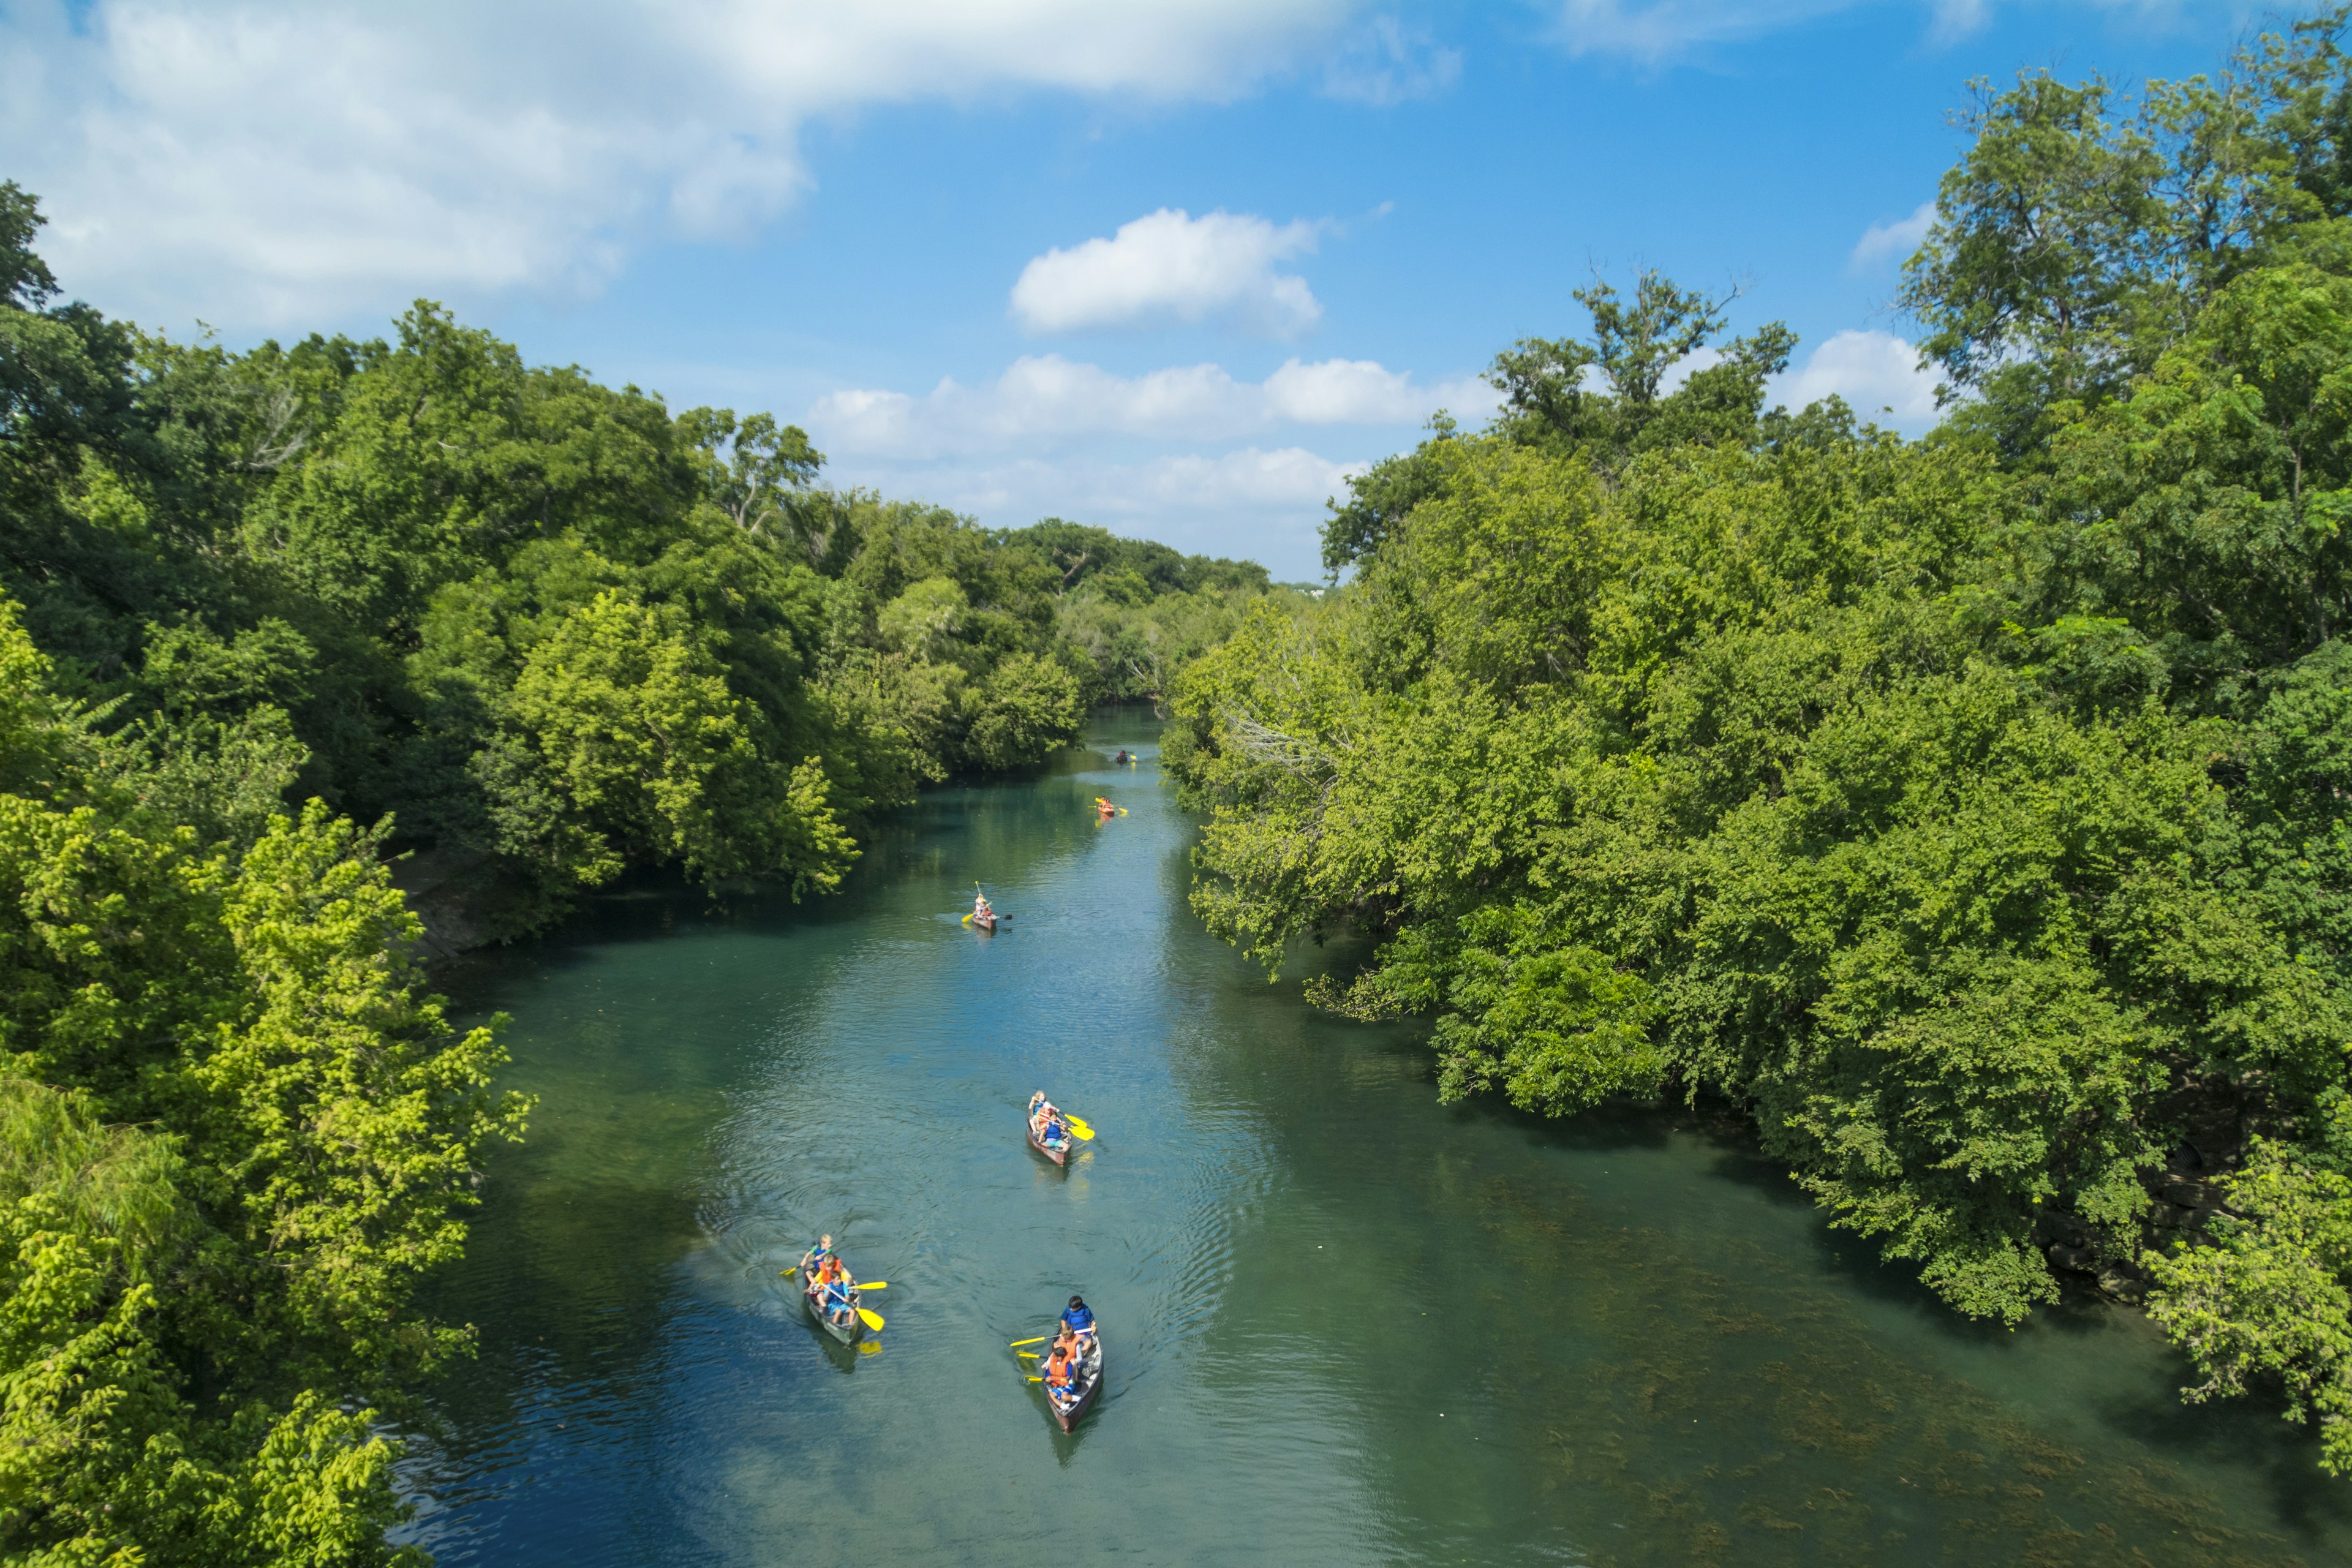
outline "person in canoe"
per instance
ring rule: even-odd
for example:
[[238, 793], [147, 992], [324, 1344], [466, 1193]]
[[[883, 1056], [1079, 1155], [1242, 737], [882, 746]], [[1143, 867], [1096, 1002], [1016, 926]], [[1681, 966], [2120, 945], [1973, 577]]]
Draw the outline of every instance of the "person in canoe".
[[1034, 1092], [1030, 1104], [1030, 1126], [1038, 1142], [1049, 1149], [1065, 1150], [1069, 1146], [1070, 1132], [1061, 1111], [1039, 1091]]
[[833, 1238], [829, 1233], [821, 1236], [819, 1241], [805, 1251], [795, 1267], [796, 1270], [808, 1272], [812, 1278], [825, 1260], [833, 1257]]
[[[1086, 1312], [1082, 1300], [1074, 1296], [1072, 1312], [1066, 1312], [1055, 1337], [1053, 1351], [1042, 1376], [1055, 1419], [1065, 1432], [1072, 1431], [1099, 1390], [1103, 1369], [1103, 1352], [1089, 1312]], [[1081, 1318], [1085, 1325], [1083, 1331], [1072, 1325], [1073, 1315]]]
[[1131, 761], [1129, 753], [1122, 747], [1114, 759], [1116, 764], [1126, 764]]
[[1097, 797], [1096, 803], [1098, 818], [1107, 821], [1122, 813], [1123, 809], [1104, 798]]
[[845, 1321], [854, 1309], [855, 1279], [837, 1256], [828, 1255], [820, 1267], [817, 1278], [821, 1289], [818, 1305], [826, 1317], [835, 1321]]
[[1080, 1296], [1073, 1295], [1060, 1321], [1075, 1343], [1081, 1342], [1085, 1337], [1096, 1334], [1097, 1327], [1094, 1316]]
[[1076, 1397], [1078, 1373], [1078, 1358], [1068, 1346], [1057, 1342], [1044, 1367], [1043, 1381], [1048, 1394], [1057, 1405], [1066, 1407]]
[[984, 926], [993, 925], [995, 916], [992, 907], [983, 893], [976, 888], [974, 906], [971, 917], [973, 922]]

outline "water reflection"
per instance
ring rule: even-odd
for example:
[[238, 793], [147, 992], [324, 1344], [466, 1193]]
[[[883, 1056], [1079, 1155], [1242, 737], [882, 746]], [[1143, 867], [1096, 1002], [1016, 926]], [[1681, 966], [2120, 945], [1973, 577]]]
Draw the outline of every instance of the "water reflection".
[[[1410, 1030], [1369, 1030], [1312, 1014], [1202, 934], [1183, 907], [1189, 825], [1141, 769], [1110, 768], [1108, 749], [1150, 737], [1132, 724], [1034, 781], [937, 795], [872, 849], [842, 898], [799, 906], [639, 883], [553, 940], [487, 958], [457, 980], [466, 1005], [513, 1013], [517, 1084], [541, 1096], [530, 1144], [499, 1157], [469, 1262], [446, 1283], [444, 1308], [481, 1326], [482, 1359], [441, 1394], [448, 1426], [408, 1470], [425, 1511], [413, 1532], [448, 1562], [764, 1563], [820, 1550], [897, 1563], [1122, 1556], [1139, 1562], [2286, 1563], [2352, 1557], [2352, 1519], [2302, 1437], [2259, 1408], [2183, 1411], [2180, 1365], [2139, 1321], [2078, 1301], [2013, 1333], [1963, 1323], [1818, 1215], [1736, 1130], [1665, 1113], [1547, 1123], [1491, 1107], [1440, 1108]], [[1076, 1289], [1101, 1314], [1113, 1352], [1097, 1405], [1065, 1436], [1009, 1347]], [[887, 1329], [853, 1352], [814, 1328], [778, 1271], [825, 1230], [861, 1272], [889, 1280]], [[1064, 1171], [1027, 1149], [1021, 1108], [1042, 1087], [1098, 1130]], [[992, 938], [961, 925], [977, 876], [1009, 921]], [[1132, 814], [1097, 823], [1096, 794]]]

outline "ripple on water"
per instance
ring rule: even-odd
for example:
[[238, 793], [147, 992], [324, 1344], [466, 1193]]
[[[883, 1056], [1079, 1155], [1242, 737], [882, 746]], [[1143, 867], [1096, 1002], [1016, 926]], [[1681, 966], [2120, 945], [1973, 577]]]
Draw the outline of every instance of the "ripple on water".
[[[496, 1155], [470, 1257], [441, 1290], [441, 1310], [480, 1326], [481, 1360], [438, 1394], [443, 1429], [420, 1436], [402, 1473], [423, 1511], [408, 1533], [452, 1563], [765, 1563], [813, 1553], [887, 1563], [1067, 1561], [1653, 1564], [2141, 1563], [2180, 1568], [2352, 1560], [2352, 1519], [2297, 1436], [2262, 1410], [2182, 1412], [2178, 1363], [2138, 1326], [2093, 1310], [2047, 1315], [2019, 1335], [1975, 1333], [1821, 1220], [1739, 1142], [1658, 1116], [1546, 1126], [1489, 1108], [1440, 1108], [1411, 1036], [1318, 1018], [1202, 934], [1182, 905], [1188, 826], [1150, 777], [1083, 759], [1027, 782], [934, 794], [877, 841], [838, 899], [721, 902], [648, 879], [552, 938], [483, 960], [460, 1002], [512, 1012], [516, 1084], [541, 1097], [530, 1144]], [[1105, 1398], [1074, 1436], [1057, 1432], [1007, 1342], [1040, 1332], [1074, 1289], [1101, 1315], [1110, 1357]], [[887, 1327], [851, 1352], [813, 1328], [781, 1270], [823, 1229], [867, 1279]], [[1034, 1087], [1085, 1115], [1100, 1133], [1064, 1172], [1027, 1150], [1020, 1116]], [[975, 876], [1011, 921], [992, 938], [960, 925]], [[1133, 815], [1097, 826], [1092, 795], [1113, 794]]]

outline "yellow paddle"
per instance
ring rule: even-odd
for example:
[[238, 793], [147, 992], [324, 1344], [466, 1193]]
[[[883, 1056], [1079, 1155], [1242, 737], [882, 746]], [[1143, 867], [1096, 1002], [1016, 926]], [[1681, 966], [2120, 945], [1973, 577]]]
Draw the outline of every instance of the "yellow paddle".
[[1094, 1129], [1084, 1120], [1065, 1111], [1064, 1119], [1075, 1135], [1082, 1141], [1092, 1141], [1096, 1135]]
[[870, 1330], [878, 1331], [885, 1327], [885, 1320], [878, 1314], [869, 1310], [861, 1307], [856, 1310], [858, 1316]]
[[1042, 1359], [1039, 1352], [1023, 1351], [1015, 1352], [1020, 1359]]
[[1012, 1348], [1017, 1348], [1021, 1346], [1046, 1342], [1055, 1336], [1048, 1335], [1023, 1341], [1011, 1342]]

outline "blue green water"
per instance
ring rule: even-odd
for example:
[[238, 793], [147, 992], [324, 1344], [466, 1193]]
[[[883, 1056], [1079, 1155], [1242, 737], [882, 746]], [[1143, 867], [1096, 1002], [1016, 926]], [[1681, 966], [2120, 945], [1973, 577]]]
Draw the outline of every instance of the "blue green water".
[[[643, 1564], [1131, 1563], [1726, 1564], [1907, 1563], [2266, 1564], [2352, 1563], [2352, 1489], [2317, 1476], [2309, 1440], [2257, 1406], [2186, 1411], [2174, 1395], [2187, 1370], [2137, 1317], [2076, 1302], [2013, 1333], [1967, 1324], [1822, 1218], [1737, 1132], [1664, 1112], [1546, 1124], [1488, 1105], [1442, 1108], [1412, 1030], [1365, 1028], [1315, 1013], [1203, 933], [1183, 903], [1193, 822], [1154, 781], [1148, 722], [1122, 721], [1036, 779], [934, 793], [876, 842], [841, 896], [802, 905], [643, 883], [603, 899], [555, 936], [483, 957], [448, 977], [462, 1007], [512, 1014], [510, 1083], [540, 1097], [529, 1143], [494, 1156], [468, 1260], [437, 1289], [438, 1310], [480, 1327], [481, 1355], [440, 1394], [446, 1430], [419, 1443], [406, 1473], [421, 1512], [406, 1532], [446, 1563]], [[1109, 1364], [1104, 1397], [1074, 1436], [1059, 1434], [1007, 1343], [1039, 1333], [1074, 1289], [1101, 1315]], [[829, 1229], [887, 1322], [862, 1354], [826, 1341], [777, 1272]], [[1091, 1121], [1100, 1135], [1065, 1173], [1025, 1148], [1021, 1106], [1036, 1087]], [[994, 936], [959, 925], [977, 878], [1010, 920]], [[1108, 763], [1118, 743], [1144, 746], [1139, 767]], [[1097, 793], [1131, 811], [1098, 825]]]

